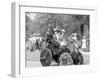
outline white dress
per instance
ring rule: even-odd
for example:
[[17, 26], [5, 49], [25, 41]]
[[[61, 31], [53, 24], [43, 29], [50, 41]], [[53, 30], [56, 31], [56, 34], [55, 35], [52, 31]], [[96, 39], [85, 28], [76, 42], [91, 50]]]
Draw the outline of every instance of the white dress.
[[82, 42], [82, 48], [85, 49], [86, 49], [86, 39], [83, 39]]

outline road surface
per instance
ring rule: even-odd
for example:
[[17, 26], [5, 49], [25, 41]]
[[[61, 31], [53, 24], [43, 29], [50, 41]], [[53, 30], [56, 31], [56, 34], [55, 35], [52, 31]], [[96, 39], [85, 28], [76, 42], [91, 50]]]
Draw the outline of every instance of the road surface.
[[[40, 52], [37, 50], [33, 52], [27, 51], [26, 54], [26, 64], [25, 62], [26, 66], [27, 67], [42, 67], [41, 63], [40, 62]], [[84, 65], [89, 64], [90, 60], [89, 62], [90, 58], [90, 53], [88, 52], [82, 52], [84, 60]], [[54, 62], [53, 61], [51, 65], [54, 66], [56, 66], [58, 64]]]

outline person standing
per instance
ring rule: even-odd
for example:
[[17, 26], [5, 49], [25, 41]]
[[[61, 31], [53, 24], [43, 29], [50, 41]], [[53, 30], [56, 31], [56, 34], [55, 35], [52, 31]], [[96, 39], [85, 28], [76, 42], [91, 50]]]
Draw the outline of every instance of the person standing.
[[85, 36], [83, 36], [82, 43], [82, 48], [84, 52], [86, 49], [86, 41]]

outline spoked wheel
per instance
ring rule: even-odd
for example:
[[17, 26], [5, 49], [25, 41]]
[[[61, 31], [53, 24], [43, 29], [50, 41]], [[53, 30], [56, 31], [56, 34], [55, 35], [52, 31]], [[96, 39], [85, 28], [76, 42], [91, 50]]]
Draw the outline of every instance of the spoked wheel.
[[69, 53], [66, 52], [66, 53], [61, 54], [59, 58], [59, 63], [61, 66], [72, 65], [73, 63], [73, 61]]
[[50, 65], [52, 61], [52, 55], [50, 50], [46, 48], [47, 49], [43, 49], [41, 52], [40, 57], [40, 61], [43, 67], [44, 66], [50, 66]]

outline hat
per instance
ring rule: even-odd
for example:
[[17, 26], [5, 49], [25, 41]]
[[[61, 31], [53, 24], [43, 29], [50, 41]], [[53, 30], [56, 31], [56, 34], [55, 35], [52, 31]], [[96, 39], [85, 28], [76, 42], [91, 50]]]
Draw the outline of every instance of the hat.
[[57, 31], [57, 28], [55, 28], [54, 31]]
[[65, 32], [65, 30], [63, 29], [60, 31]]

